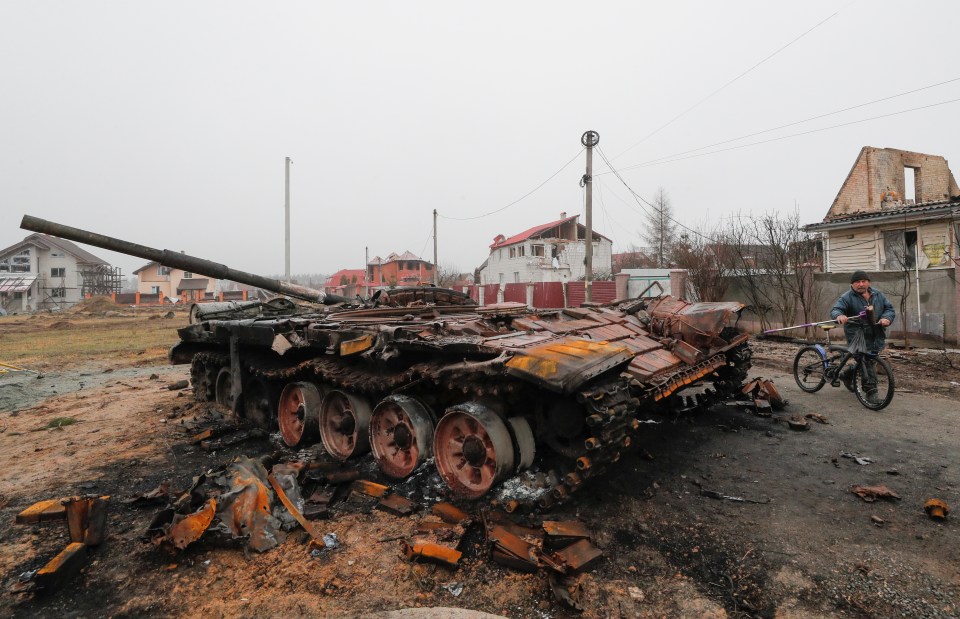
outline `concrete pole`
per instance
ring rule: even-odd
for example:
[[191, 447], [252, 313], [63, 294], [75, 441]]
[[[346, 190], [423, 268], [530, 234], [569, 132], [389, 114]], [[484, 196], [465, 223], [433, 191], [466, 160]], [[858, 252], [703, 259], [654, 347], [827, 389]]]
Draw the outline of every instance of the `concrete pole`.
[[433, 279], [433, 284], [438, 287], [439, 284], [438, 273], [439, 269], [438, 260], [437, 227], [437, 211], [435, 208], [433, 211], [433, 258], [434, 262]]
[[285, 160], [285, 280], [289, 281], [291, 277], [290, 252], [290, 166], [292, 162], [290, 157], [286, 157]]
[[587, 131], [582, 135], [581, 142], [586, 148], [586, 170], [583, 180], [586, 200], [585, 209], [585, 224], [586, 228], [585, 251], [585, 302], [592, 302], [593, 251], [592, 242], [593, 231], [592, 226], [592, 150], [599, 140], [599, 134], [594, 131]]

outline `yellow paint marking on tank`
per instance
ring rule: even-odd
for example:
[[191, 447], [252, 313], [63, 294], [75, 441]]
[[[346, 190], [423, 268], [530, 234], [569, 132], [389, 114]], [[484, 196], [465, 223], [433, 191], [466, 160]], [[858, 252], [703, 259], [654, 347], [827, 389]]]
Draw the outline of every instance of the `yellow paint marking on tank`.
[[364, 335], [360, 337], [352, 340], [344, 341], [340, 343], [340, 356], [349, 356], [363, 352], [373, 347], [374, 339], [372, 335]]
[[571, 339], [560, 343], [547, 344], [528, 349], [510, 359], [506, 364], [510, 368], [528, 373], [543, 378], [549, 378], [557, 374], [558, 369], [562, 366], [588, 367], [594, 360], [599, 361], [626, 350], [624, 347], [610, 344], [609, 342]]

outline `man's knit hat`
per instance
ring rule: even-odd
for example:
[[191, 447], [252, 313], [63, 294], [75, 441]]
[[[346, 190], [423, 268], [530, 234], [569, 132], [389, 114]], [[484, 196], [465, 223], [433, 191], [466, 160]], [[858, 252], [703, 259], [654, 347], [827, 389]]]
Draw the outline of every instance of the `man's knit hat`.
[[852, 274], [850, 282], [851, 284], [861, 280], [865, 280], [870, 281], [870, 277], [865, 271], [861, 270], [857, 270]]

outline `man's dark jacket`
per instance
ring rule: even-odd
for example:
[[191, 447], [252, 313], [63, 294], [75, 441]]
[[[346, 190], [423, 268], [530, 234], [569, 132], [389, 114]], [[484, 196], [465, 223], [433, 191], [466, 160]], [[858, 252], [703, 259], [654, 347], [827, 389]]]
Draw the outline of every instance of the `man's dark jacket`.
[[[831, 318], [835, 319], [841, 315], [852, 317], [861, 313], [868, 305], [872, 305], [874, 309], [874, 320], [878, 321], [884, 317], [892, 323], [896, 315], [892, 305], [883, 293], [870, 287], [868, 288], [869, 300], [865, 300], [862, 295], [858, 294], [851, 288], [841, 295], [831, 310]], [[878, 325], [865, 330], [866, 342], [869, 351], [876, 352], [882, 349], [885, 344], [885, 329]], [[845, 336], [849, 343], [859, 327], [849, 322], [844, 325]]]

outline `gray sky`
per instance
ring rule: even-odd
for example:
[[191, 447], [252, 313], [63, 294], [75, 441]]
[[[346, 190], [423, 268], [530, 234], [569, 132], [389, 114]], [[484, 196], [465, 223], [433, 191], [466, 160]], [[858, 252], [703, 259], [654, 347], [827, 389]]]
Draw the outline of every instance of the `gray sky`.
[[[496, 233], [510, 234], [583, 210], [581, 133], [598, 130], [601, 148], [634, 190], [648, 199], [662, 185], [671, 196], [677, 219], [691, 227], [742, 212], [791, 211], [798, 204], [804, 223], [822, 220], [862, 146], [889, 147], [943, 155], [960, 171], [960, 102], [660, 165], [634, 165], [960, 77], [960, 55], [952, 30], [960, 15], [957, 0], [916, 3], [898, 1], [712, 2], [170, 2], [4, 0], [0, 5], [0, 248], [29, 234], [17, 227], [24, 213], [157, 247], [182, 251], [262, 274], [283, 273], [284, 156], [292, 157], [292, 272], [301, 273], [363, 267], [365, 245], [373, 256], [408, 250], [432, 260], [432, 209], [438, 209], [440, 262], [471, 271], [482, 262]], [[620, 248], [640, 243], [641, 209], [595, 154], [595, 226]], [[716, 150], [960, 99], [960, 80], [948, 84], [710, 149]], [[505, 207], [542, 183], [573, 158], [572, 164], [529, 197], [490, 217], [458, 221]], [[93, 249], [129, 274], [145, 261]]]

